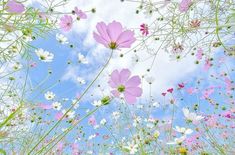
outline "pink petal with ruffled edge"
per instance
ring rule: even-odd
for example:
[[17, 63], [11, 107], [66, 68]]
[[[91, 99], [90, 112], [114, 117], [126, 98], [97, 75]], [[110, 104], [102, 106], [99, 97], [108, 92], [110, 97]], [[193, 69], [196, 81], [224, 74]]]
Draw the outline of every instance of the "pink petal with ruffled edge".
[[131, 73], [129, 69], [122, 69], [119, 75], [119, 79], [121, 84], [123, 84], [127, 81], [131, 74]]
[[142, 95], [142, 89], [138, 87], [129, 87], [127, 88], [126, 88], [125, 92], [133, 96], [134, 96], [138, 97]]
[[135, 76], [131, 77], [126, 83], [125, 86], [126, 88], [131, 87], [135, 87], [139, 85], [140, 85], [141, 81], [142, 80], [138, 77], [140, 76]]
[[124, 95], [125, 101], [130, 104], [134, 104], [136, 101], [136, 97], [129, 94], [130, 93], [125, 92]]
[[122, 32], [122, 28], [123, 30], [121, 23], [114, 21], [112, 23], [108, 24], [107, 28], [107, 32], [111, 41], [114, 42], [116, 42]]
[[6, 11], [12, 13], [20, 13], [24, 12], [25, 8], [23, 4], [20, 3], [15, 1], [16, 0], [11, 0], [7, 2], [6, 7]]
[[120, 80], [119, 75], [120, 77], [119, 72], [118, 70], [114, 70], [111, 74], [110, 81], [109, 79], [109, 84], [112, 88], [116, 88], [119, 84], [120, 86]]
[[116, 42], [117, 43], [119, 48], [128, 48], [130, 47], [132, 43], [134, 43], [136, 39], [134, 37], [134, 32], [129, 30], [125, 30], [127, 31], [122, 32], [120, 36], [118, 38]]

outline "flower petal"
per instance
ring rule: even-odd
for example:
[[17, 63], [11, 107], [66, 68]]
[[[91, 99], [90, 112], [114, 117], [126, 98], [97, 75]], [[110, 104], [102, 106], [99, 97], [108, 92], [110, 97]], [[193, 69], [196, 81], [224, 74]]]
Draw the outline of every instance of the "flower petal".
[[111, 41], [116, 42], [118, 38], [122, 32], [122, 28], [123, 30], [121, 23], [114, 21], [112, 23], [108, 24], [107, 31], [109, 36], [111, 40]]
[[136, 39], [134, 37], [134, 32], [129, 30], [125, 30], [127, 31], [122, 32], [120, 36], [118, 38], [116, 42], [117, 43], [119, 48], [121, 47], [124, 48], [129, 48], [133, 42], [135, 42]]
[[124, 84], [128, 79], [130, 77], [131, 73], [129, 69], [122, 69], [120, 73], [120, 83]]
[[120, 83], [119, 75], [119, 71], [118, 70], [114, 70], [111, 74], [111, 77], [109, 81], [109, 85], [113, 88], [116, 88]]
[[140, 85], [141, 81], [142, 80], [138, 77], [140, 76], [134, 76], [132, 77], [127, 81], [125, 85], [127, 88], [130, 87], [135, 87], [139, 85]]
[[136, 101], [136, 97], [131, 95], [132, 94], [130, 94], [126, 92], [124, 94], [125, 101], [130, 104], [134, 104]]
[[116, 90], [112, 90], [111, 92], [115, 97], [119, 97], [120, 95], [120, 93]]
[[103, 39], [107, 41], [106, 42], [110, 43], [111, 41], [111, 40], [107, 32], [107, 25], [103, 22], [99, 22], [96, 26], [98, 32]]
[[103, 44], [104, 46], [108, 48], [108, 43], [103, 37], [98, 35], [97, 33], [93, 32], [93, 36], [95, 40], [99, 43]]
[[131, 96], [135, 96], [138, 97], [142, 95], [142, 89], [139, 87], [130, 87], [126, 88], [125, 92], [128, 92], [126, 93], [133, 95]]

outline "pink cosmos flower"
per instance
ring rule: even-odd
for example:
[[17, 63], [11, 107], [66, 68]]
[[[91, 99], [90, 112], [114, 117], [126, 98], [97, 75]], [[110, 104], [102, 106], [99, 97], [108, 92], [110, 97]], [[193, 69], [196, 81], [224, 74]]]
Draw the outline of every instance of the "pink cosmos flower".
[[204, 68], [204, 71], [207, 71], [211, 68], [212, 64], [209, 59], [206, 59], [204, 66], [203, 70]]
[[215, 91], [213, 87], [209, 88], [205, 90], [202, 92], [202, 96], [201, 99], [208, 99], [214, 92]]
[[72, 155], [79, 155], [80, 154], [79, 151], [78, 144], [76, 143], [72, 143], [71, 145], [72, 151]]
[[191, 0], [182, 0], [180, 3], [179, 8], [180, 12], [184, 12], [188, 11], [189, 8], [192, 3]]
[[196, 55], [197, 60], [201, 60], [203, 55], [203, 50], [200, 48], [199, 48]]
[[79, 19], [86, 19], [87, 17], [87, 15], [81, 10], [79, 10], [76, 6], [74, 10], [75, 12], [75, 13]]
[[191, 96], [194, 92], [195, 93], [198, 91], [194, 88], [191, 87], [187, 89], [187, 91]]
[[15, 1], [16, 0], [9, 0], [6, 4], [6, 11], [10, 13], [21, 13], [25, 11], [25, 9], [24, 5], [20, 3]]
[[63, 150], [64, 148], [64, 144], [61, 142], [60, 141], [57, 145], [57, 151], [58, 155], [62, 155]]
[[32, 68], [37, 66], [37, 63], [36, 62], [32, 62], [31, 64], [30, 62], [30, 67], [32, 67]]
[[121, 24], [121, 23], [114, 21], [111, 24], [110, 22], [107, 26], [104, 22], [99, 22], [96, 26], [98, 33], [98, 35], [95, 31], [93, 34], [94, 38], [97, 42], [102, 44], [106, 47], [112, 49], [126, 48], [130, 48], [131, 44], [135, 42], [134, 32], [129, 30], [124, 30]]
[[93, 114], [89, 119], [88, 122], [90, 125], [94, 126], [98, 123], [96, 123], [96, 120]]
[[114, 89], [110, 92], [116, 97], [119, 97], [122, 93], [124, 96], [124, 98], [127, 103], [132, 104], [136, 102], [136, 98], [141, 96], [142, 94], [142, 90], [139, 86], [141, 83], [141, 78], [140, 80], [139, 76], [134, 76], [130, 77], [131, 73], [129, 69], [123, 69], [119, 72], [118, 70], [114, 70], [111, 75], [109, 82], [109, 85]]
[[68, 15], [64, 15], [64, 16], [60, 18], [60, 24], [59, 24], [61, 29], [64, 31], [68, 31], [72, 28], [73, 22], [73, 21], [72, 17]]
[[140, 27], [140, 31], [143, 33], [141, 34], [147, 36], [149, 33], [148, 29], [148, 25], [146, 24], [141, 24]]

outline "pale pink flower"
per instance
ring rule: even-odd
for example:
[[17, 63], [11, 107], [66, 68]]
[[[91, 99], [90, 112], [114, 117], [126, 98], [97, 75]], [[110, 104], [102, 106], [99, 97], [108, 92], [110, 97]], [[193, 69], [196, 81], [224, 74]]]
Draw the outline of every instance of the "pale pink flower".
[[114, 89], [110, 92], [116, 97], [118, 97], [122, 94], [124, 94], [125, 101], [128, 103], [132, 104], [136, 102], [136, 98], [141, 96], [142, 94], [142, 90], [139, 86], [141, 83], [141, 78], [140, 80], [139, 76], [134, 76], [130, 77], [131, 75], [131, 73], [129, 69], [123, 69], [119, 72], [118, 70], [114, 70], [111, 75], [111, 77], [109, 81], [109, 85]]
[[74, 10], [75, 12], [75, 13], [79, 19], [86, 19], [87, 17], [87, 15], [81, 10], [79, 10], [76, 6]]
[[209, 88], [205, 90], [202, 92], [202, 96], [201, 99], [208, 99], [214, 92], [214, 88], [212, 87], [213, 88]]
[[71, 145], [72, 151], [72, 155], [79, 155], [80, 154], [79, 150], [78, 145], [77, 143], [72, 143]]
[[130, 48], [132, 43], [136, 42], [135, 41], [134, 32], [129, 30], [124, 30], [121, 24], [121, 23], [114, 21], [111, 24], [110, 22], [107, 26], [104, 22], [99, 22], [96, 26], [98, 33], [98, 35], [95, 31], [93, 34], [94, 38], [97, 42], [102, 44], [106, 47], [111, 49]]
[[14, 0], [9, 0], [6, 4], [6, 11], [12, 13], [21, 13], [25, 11], [25, 9], [24, 5]]
[[64, 31], [68, 31], [72, 28], [73, 22], [73, 21], [72, 17], [68, 15], [64, 15], [64, 16], [60, 18], [60, 24], [59, 24], [61, 29]]
[[209, 59], [207, 59], [204, 65], [204, 70], [207, 71], [209, 70], [212, 65]]
[[89, 119], [88, 122], [90, 125], [94, 126], [98, 123], [96, 123], [96, 120], [93, 114]]
[[42, 12], [39, 12], [38, 15], [40, 19], [45, 20], [47, 19], [47, 17], [46, 13]]
[[203, 50], [200, 48], [199, 48], [196, 54], [196, 56], [197, 60], [201, 60], [203, 55]]
[[57, 145], [57, 151], [58, 155], [62, 155], [64, 147], [63, 143], [61, 142], [60, 141]]
[[197, 92], [198, 91], [194, 88], [191, 87], [187, 89], [187, 92], [191, 95]]

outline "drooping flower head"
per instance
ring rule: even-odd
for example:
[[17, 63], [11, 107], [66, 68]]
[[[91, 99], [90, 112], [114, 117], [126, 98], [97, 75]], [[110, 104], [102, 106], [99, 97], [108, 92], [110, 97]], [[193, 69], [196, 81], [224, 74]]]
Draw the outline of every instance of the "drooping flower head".
[[64, 16], [60, 18], [60, 24], [59, 24], [61, 29], [64, 31], [68, 31], [72, 28], [73, 22], [73, 18], [72, 17], [68, 15], [64, 15]]
[[114, 89], [110, 92], [116, 97], [120, 97], [121, 94], [125, 95], [124, 96], [125, 101], [130, 104], [131, 104], [135, 103], [137, 99], [136, 98], [141, 96], [142, 94], [142, 90], [139, 86], [141, 83], [141, 78], [140, 80], [139, 76], [135, 76], [129, 77], [131, 76], [131, 72], [127, 69], [123, 69], [119, 72], [118, 70], [114, 70], [111, 75], [109, 82], [109, 85]]
[[74, 11], [78, 18], [79, 19], [86, 19], [87, 17], [87, 16], [83, 11], [78, 9], [79, 8], [75, 7]]
[[14, 0], [9, 0], [6, 4], [6, 11], [10, 13], [21, 13], [25, 11], [25, 9], [24, 5]]
[[110, 22], [107, 26], [104, 22], [99, 22], [96, 26], [98, 33], [98, 35], [95, 31], [93, 34], [94, 38], [97, 42], [102, 44], [106, 47], [111, 49], [130, 48], [132, 43], [136, 42], [135, 41], [134, 32], [129, 30], [124, 30], [121, 24], [121, 23], [114, 21], [111, 24]]

